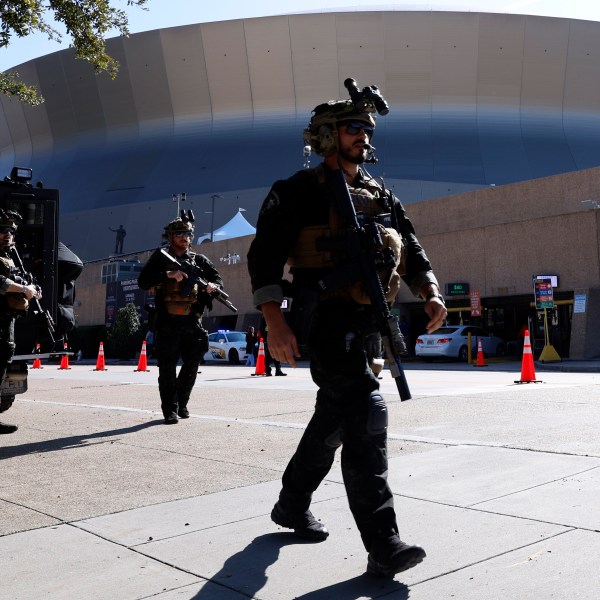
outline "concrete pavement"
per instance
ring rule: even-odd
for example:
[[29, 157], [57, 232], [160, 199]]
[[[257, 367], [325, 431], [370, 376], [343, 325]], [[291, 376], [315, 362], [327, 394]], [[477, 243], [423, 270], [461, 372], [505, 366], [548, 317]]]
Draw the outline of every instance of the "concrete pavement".
[[133, 365], [110, 365], [107, 372], [93, 372], [93, 365], [73, 365], [70, 371], [59, 371], [56, 364], [31, 372], [29, 390], [2, 419], [20, 424], [18, 432], [0, 437], [0, 600], [87, 598], [93, 600], [173, 599], [238, 600], [386, 598], [396, 600], [597, 599], [600, 588], [597, 564], [600, 553], [600, 373], [540, 370], [540, 384], [518, 385], [520, 363], [492, 364], [484, 369], [455, 364], [406, 364], [413, 401], [400, 403], [388, 371], [381, 384], [389, 403], [390, 477], [402, 538], [423, 545], [429, 554], [422, 564], [385, 582], [365, 576], [366, 555], [348, 509], [338, 461], [314, 498], [313, 513], [326, 523], [332, 535], [323, 543], [302, 542], [270, 521], [269, 514], [279, 490], [280, 477], [312, 412], [315, 390], [306, 368], [286, 369], [288, 377], [251, 377], [247, 367], [203, 366], [190, 405], [192, 417], [173, 426], [164, 426], [158, 407], [155, 366], [147, 373], [135, 373]]

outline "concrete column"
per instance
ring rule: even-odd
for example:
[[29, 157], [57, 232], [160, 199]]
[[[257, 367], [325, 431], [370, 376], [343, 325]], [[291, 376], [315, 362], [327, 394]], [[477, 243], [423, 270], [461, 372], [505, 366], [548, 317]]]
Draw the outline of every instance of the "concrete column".
[[575, 289], [575, 296], [582, 294], [586, 294], [586, 304], [584, 313], [577, 313], [573, 312], [572, 319], [570, 346], [570, 358], [578, 360], [600, 358], [600, 288], [593, 288], [591, 289]]

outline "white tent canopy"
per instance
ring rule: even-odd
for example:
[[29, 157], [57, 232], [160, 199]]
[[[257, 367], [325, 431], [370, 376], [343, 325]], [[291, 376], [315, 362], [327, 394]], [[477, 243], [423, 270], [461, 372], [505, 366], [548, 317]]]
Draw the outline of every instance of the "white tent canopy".
[[[245, 236], [255, 234], [256, 230], [245, 218], [242, 214], [243, 209], [239, 209], [238, 211], [232, 219], [220, 228], [213, 232], [213, 240], [217, 241]], [[205, 241], [210, 241], [212, 236], [208, 233], [198, 237], [196, 244], [200, 244]]]

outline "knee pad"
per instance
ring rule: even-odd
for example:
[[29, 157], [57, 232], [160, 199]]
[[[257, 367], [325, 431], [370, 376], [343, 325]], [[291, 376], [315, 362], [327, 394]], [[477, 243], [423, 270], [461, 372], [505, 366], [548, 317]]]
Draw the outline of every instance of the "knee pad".
[[388, 421], [387, 407], [384, 397], [378, 392], [370, 392], [368, 400], [368, 413], [366, 430], [368, 435], [373, 436], [381, 435], [385, 433], [387, 429]]

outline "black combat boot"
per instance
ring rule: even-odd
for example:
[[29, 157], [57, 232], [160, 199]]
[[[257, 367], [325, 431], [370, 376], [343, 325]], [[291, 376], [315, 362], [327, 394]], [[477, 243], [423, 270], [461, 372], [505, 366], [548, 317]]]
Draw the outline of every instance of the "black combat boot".
[[185, 419], [189, 418], [190, 415], [188, 409], [185, 407], [180, 407], [178, 410], [178, 414], [179, 418], [184, 419]]
[[8, 424], [0, 422], [0, 434], [9, 434], [14, 432], [18, 429], [17, 425]]
[[409, 569], [417, 565], [425, 558], [426, 554], [425, 550], [419, 546], [415, 545], [409, 545], [403, 542], [396, 534], [384, 541], [380, 542], [374, 542], [368, 556], [367, 574], [374, 577], [393, 577], [393, 575]]
[[165, 415], [165, 424], [177, 424], [178, 422], [178, 417], [176, 413], [172, 411], [172, 413]]
[[0, 413], [7, 411], [12, 405], [15, 399], [15, 395], [9, 395], [5, 396], [1, 396], [0, 399]]
[[323, 541], [329, 536], [329, 532], [323, 524], [317, 520], [309, 510], [301, 513], [295, 513], [285, 510], [279, 501], [274, 507], [271, 514], [272, 521], [285, 528], [294, 529], [296, 535], [304, 539], [315, 541]]

